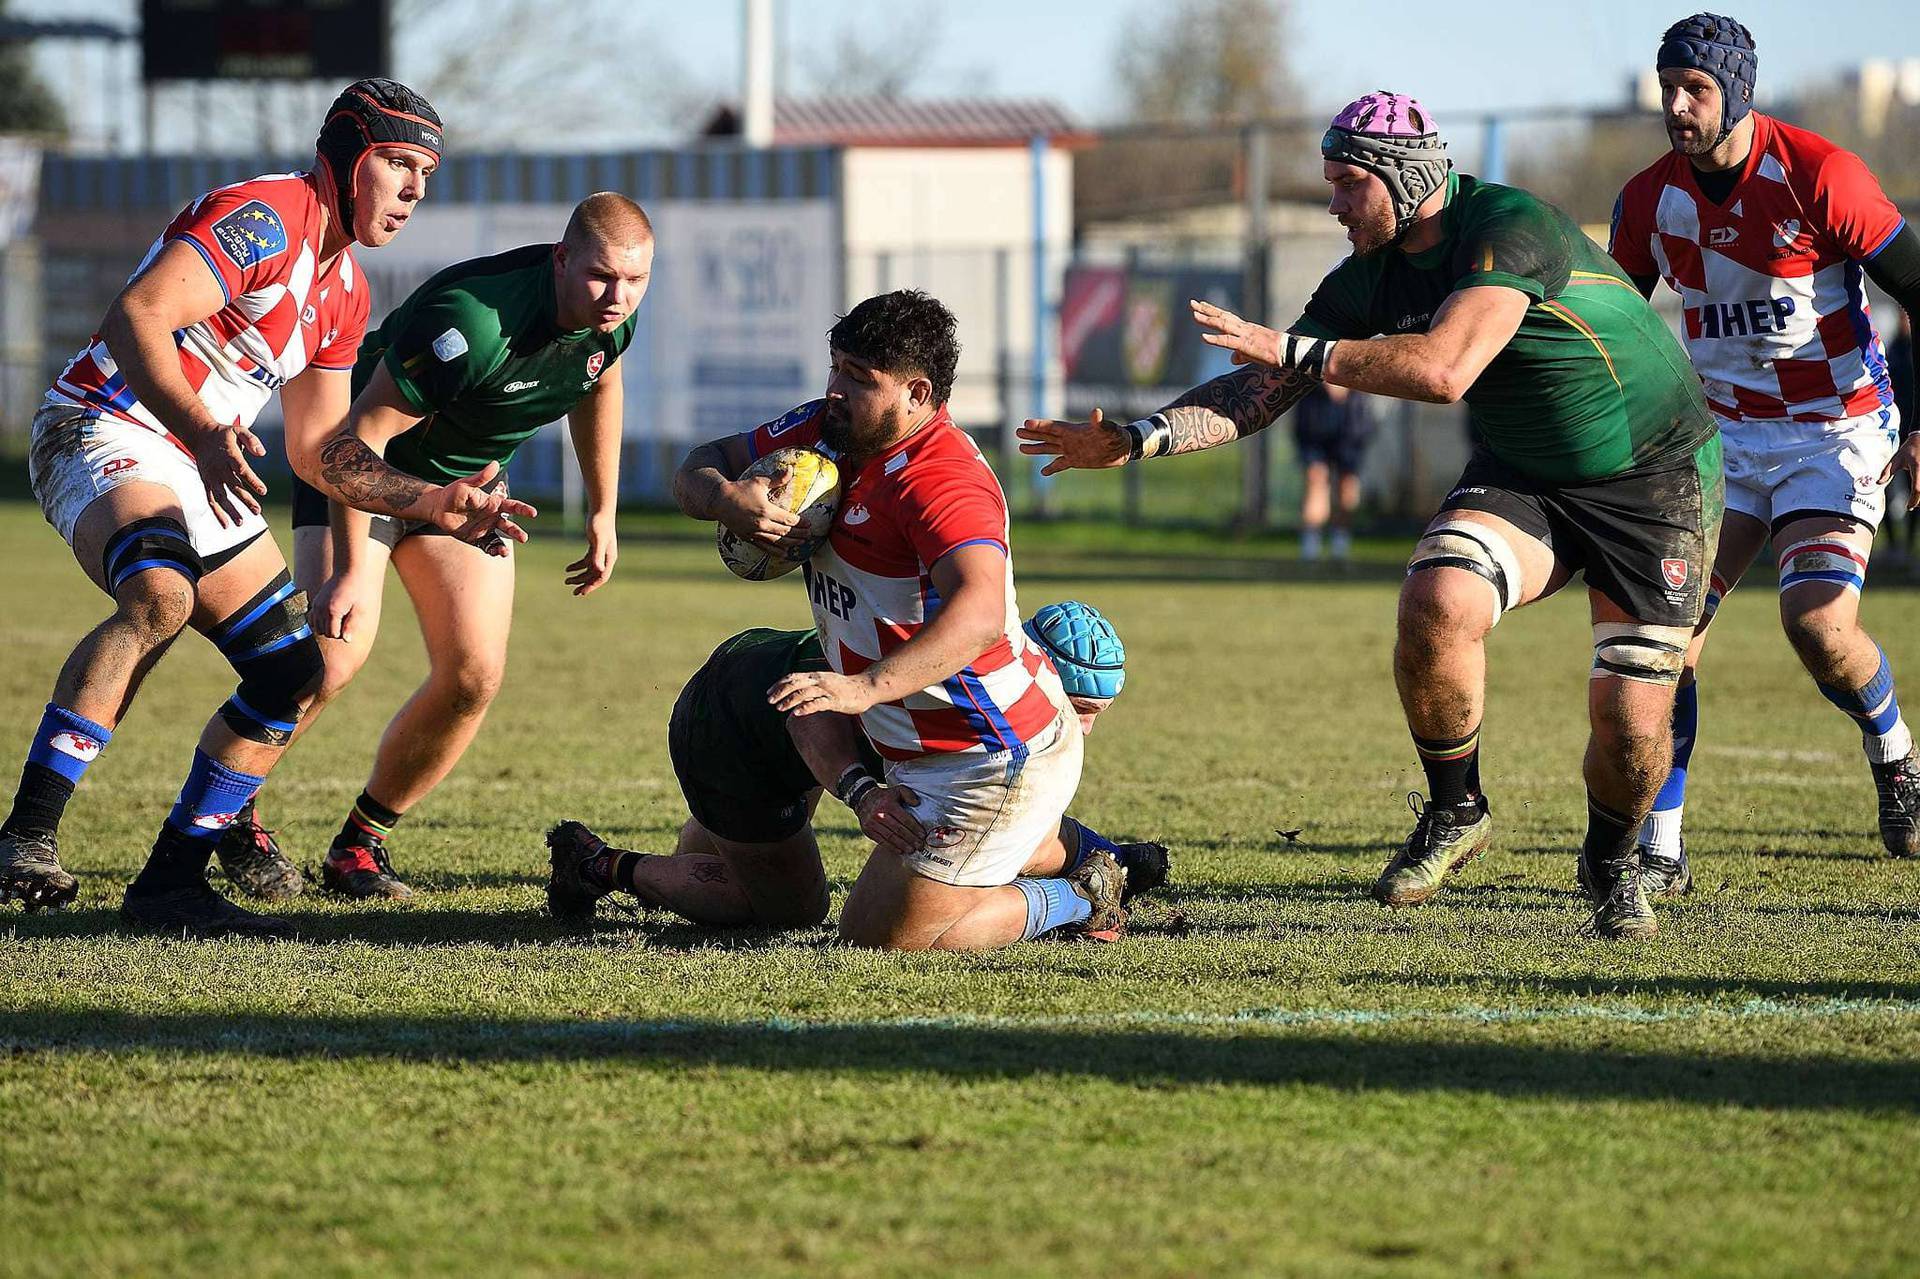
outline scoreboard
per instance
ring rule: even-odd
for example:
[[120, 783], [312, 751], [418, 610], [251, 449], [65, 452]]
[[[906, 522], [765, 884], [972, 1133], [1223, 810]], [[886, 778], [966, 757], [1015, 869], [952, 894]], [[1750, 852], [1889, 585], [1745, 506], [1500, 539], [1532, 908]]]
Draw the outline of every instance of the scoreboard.
[[261, 80], [347, 80], [390, 74], [389, 0], [141, 0], [141, 44], [144, 81], [238, 79]]

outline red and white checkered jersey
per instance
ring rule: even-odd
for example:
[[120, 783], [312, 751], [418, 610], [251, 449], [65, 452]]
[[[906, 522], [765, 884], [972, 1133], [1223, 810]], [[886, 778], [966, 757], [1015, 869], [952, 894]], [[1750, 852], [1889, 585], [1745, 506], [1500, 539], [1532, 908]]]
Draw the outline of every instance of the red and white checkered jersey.
[[1894, 239], [1905, 222], [1860, 158], [1819, 136], [1754, 111], [1755, 137], [1745, 168], [1723, 206], [1702, 195], [1689, 159], [1672, 152], [1628, 181], [1616, 205], [1609, 252], [1629, 274], [1663, 277], [1682, 298], [1684, 337], [1710, 406], [1723, 418], [1831, 421], [1873, 413], [1893, 402], [1884, 350], [1871, 322], [1861, 266]]
[[[870, 709], [861, 716], [866, 734], [883, 756], [900, 761], [936, 753], [1020, 751], [1049, 728], [1068, 703], [1050, 659], [1023, 631], [1016, 601], [1008, 539], [1009, 511], [996, 477], [972, 440], [954, 424], [943, 407], [931, 421], [886, 452], [863, 463], [849, 479], [843, 471], [841, 504], [827, 542], [816, 550], [804, 570], [814, 616], [828, 662], [841, 674], [857, 674], [900, 647], [937, 616], [942, 604], [930, 571], [943, 556], [972, 544], [991, 544], [1003, 554], [1006, 616], [1000, 637], [962, 670], [935, 686]], [[819, 444], [822, 401], [814, 401], [756, 429], [748, 438], [754, 458], [783, 447]]]
[[[370, 311], [370, 290], [348, 247], [320, 271], [321, 238], [326, 224], [317, 181], [308, 173], [258, 177], [204, 194], [177, 215], [148, 251], [135, 273], [146, 268], [168, 243], [181, 239], [196, 249], [219, 279], [226, 303], [212, 315], [173, 334], [184, 374], [216, 421], [251, 425], [274, 391], [309, 367], [351, 371]], [[56, 380], [47, 400], [98, 409], [166, 435], [165, 429], [128, 386], [101, 337], [97, 333]]]

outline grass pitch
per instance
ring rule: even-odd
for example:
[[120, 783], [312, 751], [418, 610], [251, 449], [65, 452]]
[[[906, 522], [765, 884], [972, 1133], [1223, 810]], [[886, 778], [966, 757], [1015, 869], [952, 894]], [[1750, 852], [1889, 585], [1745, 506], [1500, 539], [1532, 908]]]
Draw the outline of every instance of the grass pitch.
[[[64, 916], [0, 915], [0, 1273], [1196, 1274], [1916, 1273], [1920, 1085], [1920, 868], [1880, 855], [1856, 732], [1812, 692], [1778, 634], [1770, 582], [1730, 597], [1709, 659], [1689, 831], [1700, 889], [1661, 911], [1662, 937], [1630, 948], [1582, 939], [1571, 862], [1585, 812], [1577, 779], [1589, 645], [1583, 606], [1569, 597], [1512, 616], [1495, 633], [1486, 750], [1496, 849], [1425, 910], [1389, 914], [1367, 900], [1366, 886], [1411, 822], [1402, 796], [1418, 782], [1388, 672], [1398, 547], [1347, 579], [1303, 580], [1261, 546], [1029, 527], [1015, 531], [1023, 604], [1079, 595], [1115, 617], [1132, 655], [1128, 690], [1093, 738], [1077, 813], [1112, 836], [1162, 838], [1176, 849], [1175, 885], [1112, 947], [1036, 943], [985, 956], [880, 956], [837, 949], [826, 929], [779, 938], [608, 916], [586, 937], [542, 917], [543, 828], [570, 815], [640, 849], [665, 849], [683, 813], [663, 744], [671, 698], [717, 640], [748, 624], [804, 624], [798, 586], [729, 580], [706, 540], [627, 540], [614, 585], [580, 602], [560, 582], [575, 545], [549, 532], [524, 553], [511, 673], [489, 723], [459, 772], [397, 832], [396, 863], [424, 895], [399, 908], [299, 902], [300, 944], [186, 943], [123, 935], [113, 912], [231, 675], [204, 641], [182, 638], [74, 799], [62, 841], [83, 898]], [[31, 506], [0, 504], [0, 710], [7, 784], [61, 660], [103, 607]], [[373, 740], [424, 666], [405, 596], [394, 585], [370, 668], [272, 779], [264, 803], [290, 852], [312, 864], [363, 781]], [[1867, 617], [1903, 672], [1920, 672], [1920, 596], [1870, 591]], [[828, 802], [822, 836], [838, 894], [862, 857], [853, 823]]]

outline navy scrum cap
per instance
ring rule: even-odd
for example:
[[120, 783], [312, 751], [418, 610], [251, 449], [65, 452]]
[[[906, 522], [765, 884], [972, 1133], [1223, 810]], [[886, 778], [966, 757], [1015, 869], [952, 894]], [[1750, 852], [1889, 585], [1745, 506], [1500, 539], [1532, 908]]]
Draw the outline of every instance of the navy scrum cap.
[[1746, 116], [1752, 105], [1757, 69], [1757, 56], [1753, 37], [1746, 27], [1730, 17], [1701, 12], [1672, 25], [1663, 35], [1656, 61], [1656, 70], [1675, 68], [1697, 70], [1713, 77], [1721, 90], [1723, 105], [1719, 138], [1723, 138]]
[[403, 84], [385, 78], [369, 78], [350, 84], [332, 104], [316, 142], [316, 151], [333, 181], [337, 211], [348, 226], [352, 226], [356, 166], [365, 153], [382, 146], [397, 146], [421, 152], [437, 163], [445, 147], [440, 117], [426, 99]]

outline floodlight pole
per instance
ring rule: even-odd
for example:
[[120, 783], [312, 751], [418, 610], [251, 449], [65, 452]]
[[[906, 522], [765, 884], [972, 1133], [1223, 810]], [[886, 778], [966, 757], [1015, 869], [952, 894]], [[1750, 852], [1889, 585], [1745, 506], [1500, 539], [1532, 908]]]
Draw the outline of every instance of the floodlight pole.
[[775, 66], [773, 0], [742, 0], [742, 99], [741, 138], [747, 148], [771, 147], [774, 139], [774, 88]]
[[[1248, 126], [1243, 133], [1247, 239], [1241, 306], [1242, 315], [1256, 324], [1267, 324], [1269, 304], [1270, 257], [1272, 249], [1269, 225], [1270, 156], [1267, 129], [1257, 123]], [[1265, 528], [1269, 518], [1272, 432], [1263, 430], [1241, 451], [1242, 465], [1241, 523], [1248, 531]], [[1177, 313], [1171, 322], [1179, 324], [1188, 318]]]

